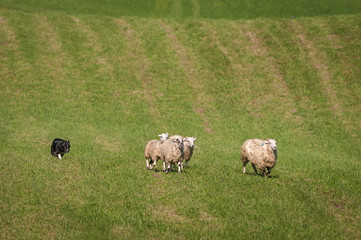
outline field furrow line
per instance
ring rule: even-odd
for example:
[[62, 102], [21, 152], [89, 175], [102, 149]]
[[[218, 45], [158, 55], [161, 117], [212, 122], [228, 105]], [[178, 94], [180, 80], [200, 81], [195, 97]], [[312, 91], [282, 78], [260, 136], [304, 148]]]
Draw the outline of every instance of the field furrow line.
[[151, 64], [150, 60], [147, 57], [142, 51], [143, 47], [143, 44], [140, 38], [140, 35], [126, 19], [117, 18], [114, 21], [119, 28], [120, 33], [123, 34], [126, 39], [126, 44], [128, 51], [129, 56], [135, 60], [131, 62], [133, 62], [136, 66], [137, 70], [135, 73], [136, 77], [141, 80], [142, 84], [142, 89], [143, 97], [146, 101], [149, 107], [149, 111], [153, 118], [153, 119], [157, 119], [157, 124], [165, 130], [165, 126], [164, 122], [159, 120], [161, 116], [161, 112], [156, 105], [156, 99], [153, 91], [151, 87], [151, 83], [152, 81], [151, 77], [147, 72]]
[[322, 91], [327, 98], [331, 109], [335, 116], [340, 120], [347, 131], [352, 135], [350, 129], [344, 118], [343, 107], [339, 98], [338, 97], [338, 92], [334, 88], [332, 82], [332, 75], [328, 65], [327, 66], [326, 60], [327, 58], [325, 54], [315, 46], [313, 42], [308, 40], [306, 28], [305, 30], [302, 25], [295, 23], [297, 22], [291, 21], [291, 27], [298, 40], [298, 43], [301, 49], [306, 53], [310, 60], [310, 64], [317, 70], [317, 75], [321, 78]]
[[210, 122], [207, 117], [205, 111], [211, 99], [205, 97], [204, 89], [204, 85], [202, 84], [200, 79], [203, 78], [202, 74], [198, 72], [200, 68], [197, 64], [197, 60], [195, 56], [191, 54], [191, 53], [179, 40], [174, 34], [172, 28], [168, 25], [162, 22], [162, 27], [165, 31], [172, 47], [175, 50], [177, 58], [179, 59], [179, 63], [185, 74], [188, 82], [189, 87], [193, 88], [197, 93], [195, 101], [193, 103], [193, 111], [200, 116], [201, 120], [202, 119], [204, 131], [209, 133], [213, 132]]

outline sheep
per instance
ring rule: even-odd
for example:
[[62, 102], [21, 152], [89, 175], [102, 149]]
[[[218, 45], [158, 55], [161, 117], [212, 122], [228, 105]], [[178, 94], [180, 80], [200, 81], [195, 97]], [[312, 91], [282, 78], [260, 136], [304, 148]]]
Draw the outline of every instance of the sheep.
[[[258, 174], [256, 166], [257, 164], [258, 169], [261, 170], [265, 178], [271, 173], [271, 169], [276, 165], [277, 155], [277, 151], [276, 140], [274, 139], [260, 140], [262, 139], [249, 139], [244, 142], [241, 148], [241, 159], [243, 163], [243, 174], [247, 173], [246, 172], [246, 165], [250, 160], [255, 173]], [[266, 174], [266, 168], [268, 172]]]
[[172, 135], [174, 136], [170, 136], [169, 139], [176, 140], [178, 138], [182, 138], [183, 140], [183, 136], [179, 135]]
[[[173, 163], [177, 163], [178, 165], [178, 172], [181, 173], [181, 171], [183, 163], [184, 151], [183, 138], [179, 137], [174, 138], [170, 138], [165, 141], [160, 147], [161, 157], [163, 161], [163, 171], [167, 173], [170, 171]], [[167, 168], [166, 170], [166, 166], [167, 164]]]
[[160, 151], [160, 147], [168, 138], [168, 133], [163, 133], [157, 136], [161, 137], [160, 138], [160, 140], [155, 139], [148, 142], [145, 148], [144, 154], [146, 161], [147, 168], [150, 170], [152, 170], [155, 166], [157, 162], [157, 160], [161, 158]]
[[173, 140], [178, 138], [182, 138], [183, 139], [184, 147], [184, 159], [183, 157], [184, 164], [182, 164], [182, 169], [183, 171], [183, 166], [187, 165], [187, 164], [191, 158], [193, 153], [194, 145], [194, 141], [197, 139], [194, 137], [183, 137], [179, 135], [174, 135], [168, 138]]
[[[184, 143], [184, 165], [185, 167], [190, 160], [192, 156], [194, 148], [194, 141], [197, 139], [194, 137], [186, 137], [183, 139]], [[183, 163], [182, 165], [182, 170], [183, 168]]]

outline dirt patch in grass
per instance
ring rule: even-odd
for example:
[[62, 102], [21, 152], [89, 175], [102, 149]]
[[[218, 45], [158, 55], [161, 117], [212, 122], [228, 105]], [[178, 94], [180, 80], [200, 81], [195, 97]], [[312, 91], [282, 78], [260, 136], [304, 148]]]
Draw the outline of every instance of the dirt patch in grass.
[[116, 238], [125, 239], [129, 239], [134, 238], [135, 234], [136, 234], [134, 228], [131, 226], [114, 225], [111, 227], [110, 234], [110, 235]]
[[198, 212], [200, 213], [200, 219], [201, 221], [212, 222], [216, 221], [217, 219], [213, 216], [204, 211], [203, 211]]
[[167, 222], [182, 223], [184, 223], [188, 221], [186, 218], [178, 214], [173, 208], [166, 206], [158, 206], [152, 210], [153, 216], [156, 218], [154, 219], [159, 219]]
[[109, 141], [109, 136], [102, 135], [98, 135], [95, 140], [95, 142], [101, 146], [102, 150], [113, 151], [119, 151], [121, 146], [121, 143], [118, 141], [113, 141], [115, 142]]

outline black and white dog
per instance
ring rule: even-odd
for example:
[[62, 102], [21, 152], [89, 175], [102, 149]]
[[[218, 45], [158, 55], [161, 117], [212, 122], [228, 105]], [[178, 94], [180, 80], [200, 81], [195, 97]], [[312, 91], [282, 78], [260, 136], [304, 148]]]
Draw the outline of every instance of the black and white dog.
[[70, 148], [70, 143], [71, 142], [67, 141], [57, 138], [55, 138], [51, 146], [51, 154], [54, 156], [60, 158], [58, 159], [62, 159], [62, 157], [64, 154], [69, 152]]

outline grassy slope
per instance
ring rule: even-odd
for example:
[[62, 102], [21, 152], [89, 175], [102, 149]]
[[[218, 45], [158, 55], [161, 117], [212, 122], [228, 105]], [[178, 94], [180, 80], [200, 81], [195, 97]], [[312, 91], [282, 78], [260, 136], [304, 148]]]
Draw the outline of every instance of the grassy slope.
[[[359, 122], [361, 110], [360, 57], [361, 20], [359, 15], [305, 18], [290, 20], [186, 20], [94, 17], [87, 15], [67, 15], [55, 13], [26, 13], [1, 9], [0, 14], [0, 119], [1, 123], [0, 180], [1, 238], [56, 238], [77, 239], [102, 238], [180, 238], [270, 238], [357, 239], [360, 235], [361, 206], [360, 191], [361, 178], [359, 161], [361, 129]], [[143, 152], [146, 142], [162, 132], [197, 136], [196, 147], [191, 164], [182, 175], [146, 171]], [[241, 175], [240, 144], [250, 137], [272, 137], [278, 140], [279, 160], [272, 177], [266, 181], [253, 175], [249, 165], [247, 175]], [[50, 144], [55, 136], [71, 140], [71, 152], [61, 161], [50, 156]]]

